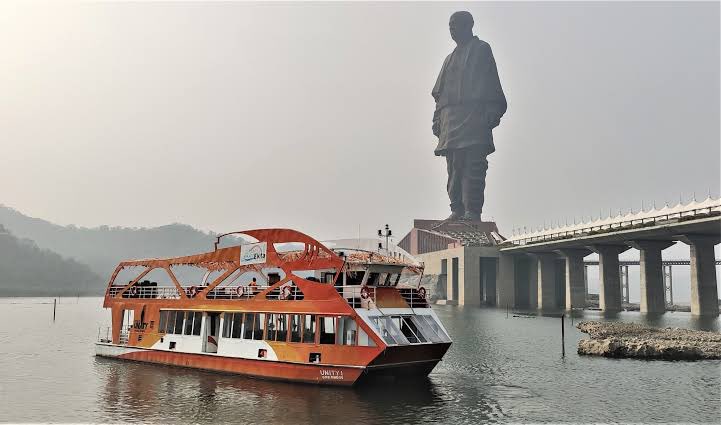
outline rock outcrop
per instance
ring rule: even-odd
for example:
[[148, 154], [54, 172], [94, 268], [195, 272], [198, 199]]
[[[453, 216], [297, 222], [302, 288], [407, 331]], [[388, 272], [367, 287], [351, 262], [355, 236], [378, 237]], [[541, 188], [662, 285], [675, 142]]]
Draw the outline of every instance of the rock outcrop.
[[699, 331], [677, 328], [654, 328], [632, 323], [590, 321], [578, 323], [577, 328], [583, 332], [589, 334], [590, 338], [579, 341], [578, 348], [578, 353], [584, 355], [593, 355], [620, 358], [635, 358], [675, 360], [721, 359], [721, 334], [715, 332]]

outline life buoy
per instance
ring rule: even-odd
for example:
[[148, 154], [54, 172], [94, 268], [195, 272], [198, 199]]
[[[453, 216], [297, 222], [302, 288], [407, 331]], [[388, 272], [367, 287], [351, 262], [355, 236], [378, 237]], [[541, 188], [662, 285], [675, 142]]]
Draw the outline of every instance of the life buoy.
[[369, 290], [367, 286], [363, 286], [360, 291], [361, 298], [365, 300], [366, 298], [367, 300], [370, 296]]
[[418, 294], [420, 298], [425, 300], [426, 298], [427, 293], [425, 288], [424, 287], [420, 287], [418, 290]]
[[189, 294], [191, 297], [195, 297], [198, 293], [199, 291], [197, 286], [191, 286], [189, 289]]
[[241, 285], [236, 288], [236, 294], [239, 296], [237, 297], [242, 297], [244, 293], [244, 287]]
[[280, 288], [280, 299], [282, 300], [286, 300], [290, 298], [291, 294], [291, 287], [292, 286], [288, 285]]

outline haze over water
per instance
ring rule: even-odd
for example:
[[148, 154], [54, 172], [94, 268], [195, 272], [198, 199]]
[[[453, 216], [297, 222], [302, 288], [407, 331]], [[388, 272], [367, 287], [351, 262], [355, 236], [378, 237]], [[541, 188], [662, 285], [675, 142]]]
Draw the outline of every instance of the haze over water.
[[[359, 387], [350, 389], [272, 382], [224, 374], [103, 359], [92, 356], [99, 326], [107, 326], [110, 314], [101, 308], [102, 298], [62, 299], [57, 311], [57, 321], [52, 324], [52, 300], [36, 298], [0, 299], [0, 322], [7, 324], [0, 332], [0, 422], [155, 422], [178, 423], [201, 422], [228, 423], [379, 423], [441, 422], [445, 423], [512, 422], [717, 422], [721, 414], [721, 361], [675, 362], [579, 357], [574, 350], [581, 334], [566, 321], [566, 359], [561, 358], [559, 317], [514, 318], [502, 310], [440, 306], [435, 308], [455, 343], [424, 384]], [[697, 321], [685, 313], [667, 313], [652, 325], [720, 330], [721, 320]], [[639, 313], [621, 313], [625, 321], [646, 321]], [[586, 312], [586, 320], [599, 318], [599, 312]]]

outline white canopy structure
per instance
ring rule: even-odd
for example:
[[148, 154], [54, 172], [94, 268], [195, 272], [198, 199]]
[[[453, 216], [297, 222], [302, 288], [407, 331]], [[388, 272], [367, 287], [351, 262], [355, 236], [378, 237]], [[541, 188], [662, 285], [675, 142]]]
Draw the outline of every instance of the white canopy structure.
[[682, 219], [699, 215], [705, 215], [717, 213], [721, 213], [721, 198], [713, 198], [709, 196], [706, 200], [700, 201], [694, 200], [685, 204], [680, 202], [673, 206], [665, 205], [661, 208], [653, 208], [647, 211], [629, 212], [624, 215], [620, 214], [614, 216], [568, 225], [537, 229], [537, 230], [518, 234], [514, 231], [514, 235], [506, 240], [515, 244], [524, 244], [532, 241], [553, 239], [593, 232], [643, 225], [647, 225], [661, 221], [675, 219]]

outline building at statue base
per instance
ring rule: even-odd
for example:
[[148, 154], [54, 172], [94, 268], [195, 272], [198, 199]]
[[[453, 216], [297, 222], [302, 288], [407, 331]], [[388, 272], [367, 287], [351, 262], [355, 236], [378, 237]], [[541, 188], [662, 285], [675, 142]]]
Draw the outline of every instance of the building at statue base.
[[432, 299], [440, 304], [469, 305], [499, 305], [499, 296], [496, 283], [498, 271], [499, 251], [498, 245], [505, 240], [500, 234], [495, 222], [428, 220], [416, 219], [410, 232], [400, 241], [399, 246], [424, 262], [425, 272], [424, 285], [428, 285], [428, 289]]

